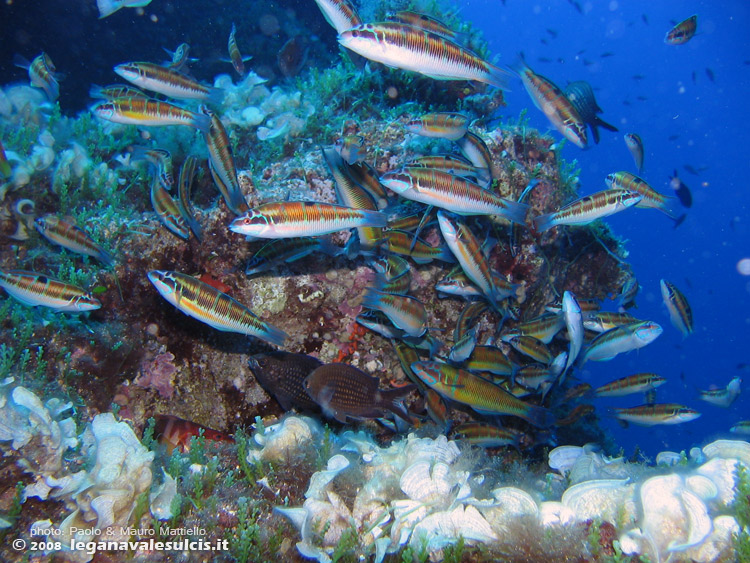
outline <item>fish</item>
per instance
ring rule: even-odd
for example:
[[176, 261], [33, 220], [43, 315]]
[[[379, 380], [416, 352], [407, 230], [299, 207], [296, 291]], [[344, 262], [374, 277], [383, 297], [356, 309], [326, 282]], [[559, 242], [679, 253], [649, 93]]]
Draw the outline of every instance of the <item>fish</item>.
[[381, 256], [372, 260], [369, 265], [375, 272], [383, 276], [388, 282], [406, 276], [411, 271], [411, 267], [408, 261], [396, 255], [390, 255], [388, 256]]
[[220, 89], [204, 85], [173, 69], [149, 62], [128, 62], [114, 66], [114, 72], [129, 82], [140, 88], [159, 93], [172, 98], [219, 102], [222, 94]]
[[25, 305], [32, 307], [41, 306], [62, 312], [80, 313], [99, 309], [103, 304], [90, 293], [75, 285], [63, 282], [39, 273], [21, 270], [12, 270], [6, 271], [0, 270], [0, 286], [11, 296]]
[[63, 220], [52, 214], [40, 217], [35, 220], [35, 229], [48, 240], [73, 252], [93, 257], [107, 266], [111, 266], [114, 261], [113, 257], [98, 244], [93, 239], [87, 232], [73, 224]]
[[644, 79], [645, 77], [644, 75], [640, 74], [636, 74], [631, 77], [631, 78], [636, 81], [640, 81]]
[[187, 315], [217, 330], [248, 335], [280, 347], [288, 337], [284, 331], [261, 320], [248, 308], [225, 293], [190, 275], [174, 271], [154, 270], [148, 272], [148, 278], [165, 300]]
[[556, 426], [560, 427], [568, 426], [587, 416], [591, 415], [595, 413], [595, 406], [588, 404], [581, 404], [574, 407], [564, 418], [557, 420]]
[[672, 219], [677, 219], [678, 214], [674, 207], [674, 203], [677, 198], [662, 195], [653, 188], [641, 178], [629, 172], [622, 171], [609, 174], [604, 181], [608, 187], [613, 189], [617, 188], [639, 193], [643, 196], [641, 200], [637, 202], [636, 207], [641, 208], [649, 208], [658, 209]]
[[283, 76], [290, 78], [296, 76], [304, 67], [308, 57], [309, 49], [306, 40], [304, 36], [298, 35], [287, 40], [277, 54], [277, 64]]
[[405, 128], [412, 133], [431, 138], [440, 138], [454, 141], [459, 139], [467, 133], [469, 120], [467, 116], [456, 112], [438, 112], [426, 114], [411, 119], [406, 123]]
[[12, 172], [12, 168], [10, 163], [7, 158], [4, 147], [0, 140], [0, 180], [9, 178]]
[[220, 118], [213, 112], [202, 105], [199, 111], [210, 119], [210, 125], [204, 133], [204, 139], [209, 153], [209, 168], [213, 179], [223, 197], [228, 208], [237, 215], [241, 215], [250, 209], [240, 187], [234, 157], [228, 135]]
[[487, 448], [502, 447], [511, 446], [518, 450], [520, 446], [521, 439], [524, 435], [521, 431], [510, 428], [502, 428], [485, 423], [475, 422], [465, 422], [455, 427], [452, 432], [452, 439], [457, 440], [462, 440], [472, 445]]
[[180, 171], [178, 182], [178, 207], [180, 214], [187, 224], [197, 239], [201, 242], [202, 231], [201, 226], [195, 218], [194, 210], [191, 204], [191, 197], [192, 185], [195, 173], [195, 169], [198, 158], [194, 155], [189, 155], [184, 161]]
[[[554, 382], [560, 372], [547, 365], [541, 363], [525, 364], [514, 372], [513, 378], [516, 383], [530, 390], [537, 391], [548, 386]], [[564, 351], [563, 353], [567, 358], [567, 355]]]
[[675, 169], [673, 174], [670, 178], [669, 182], [681, 204], [686, 208], [690, 208], [692, 205], [692, 195], [689, 188], [686, 186], [678, 176], [677, 170]]
[[602, 120], [597, 114], [604, 112], [597, 104], [594, 94], [593, 89], [589, 83], [585, 81], [576, 81], [568, 84], [564, 91], [565, 95], [575, 108], [583, 121], [590, 126], [595, 143], [598, 144], [600, 139], [598, 127], [602, 127], [610, 131], [615, 132], [619, 130], [614, 126]]
[[385, 314], [396, 327], [406, 332], [409, 336], [419, 337], [427, 333], [427, 313], [423, 304], [415, 298], [410, 296], [385, 293], [373, 288], [367, 288], [362, 299], [362, 306], [380, 311]]
[[363, 161], [365, 157], [364, 142], [364, 136], [357, 134], [350, 134], [343, 136], [336, 141], [334, 146], [336, 151], [347, 164], [352, 165]]
[[489, 183], [494, 175], [492, 167], [492, 156], [484, 140], [476, 134], [468, 130], [466, 134], [456, 142], [461, 152], [481, 173], [486, 182]]
[[301, 410], [317, 411], [320, 407], [308, 394], [305, 388], [305, 380], [314, 370], [323, 365], [320, 360], [310, 355], [280, 351], [269, 353], [257, 354], [250, 357], [248, 361], [250, 368], [259, 384], [274, 397], [286, 412], [294, 408]]
[[529, 206], [503, 198], [464, 178], [433, 169], [415, 168], [406, 167], [400, 171], [385, 173], [380, 179], [385, 186], [406, 199], [432, 205], [462, 215], [496, 215], [512, 222], [524, 224]]
[[190, 45], [183, 42], [172, 52], [165, 48], [164, 49], [172, 58], [170, 62], [165, 63], [167, 67], [178, 72], [182, 72], [186, 68], [189, 63], [198, 61], [198, 59], [189, 57]]
[[376, 289], [384, 293], [390, 293], [394, 294], [405, 295], [409, 292], [411, 283], [411, 275], [406, 275], [390, 280], [385, 279], [385, 277], [377, 273], [375, 279], [373, 286]]
[[612, 52], [605, 52], [600, 55], [602, 59], [603, 58], [606, 58], [614, 56], [614, 53]]
[[621, 309], [628, 309], [636, 306], [635, 299], [640, 291], [640, 285], [635, 277], [630, 277], [623, 285], [620, 291], [620, 293], [617, 299], [618, 307]]
[[97, 0], [97, 5], [99, 12], [99, 19], [105, 18], [122, 8], [139, 8], [147, 6], [151, 3], [151, 0]]
[[322, 252], [330, 256], [335, 256], [341, 253], [342, 249], [332, 244], [328, 239], [321, 237], [316, 238], [310, 237], [272, 239], [253, 254], [246, 266], [246, 275], [251, 276], [271, 269], [280, 263], [291, 263], [303, 258], [315, 252]]
[[572, 292], [566, 290], [563, 295], [562, 309], [569, 340], [569, 350], [565, 366], [562, 372], [563, 376], [574, 363], [583, 346], [584, 336], [584, 330], [583, 317], [580, 306], [575, 296]]
[[508, 340], [508, 343], [517, 351], [543, 364], [548, 365], [552, 362], [553, 356], [547, 345], [535, 338], [530, 336], [516, 336]]
[[403, 10], [393, 13], [388, 13], [385, 20], [406, 24], [434, 33], [452, 41], [461, 42], [465, 34], [452, 30], [441, 21], [436, 18], [426, 14], [410, 10]]
[[461, 367], [467, 371], [476, 372], [486, 372], [495, 375], [510, 377], [515, 371], [514, 365], [500, 348], [493, 346], [475, 346], [470, 356], [462, 363]]
[[487, 260], [483, 254], [481, 244], [464, 221], [453, 215], [440, 211], [437, 215], [440, 229], [444, 239], [469, 279], [479, 287], [483, 294], [497, 310], [499, 303], [505, 296], [500, 293], [495, 286], [493, 276]]
[[458, 340], [463, 335], [469, 332], [469, 331], [478, 321], [481, 316], [488, 308], [486, 304], [480, 301], [470, 301], [463, 307], [456, 320], [456, 325], [454, 331], [454, 340]]
[[567, 139], [582, 149], [587, 146], [588, 140], [585, 122], [574, 105], [560, 88], [544, 76], [534, 73], [521, 56], [517, 63], [512, 67], [523, 83], [534, 104], [545, 114], [555, 128]]
[[616, 327], [641, 321], [640, 320], [624, 312], [614, 312], [601, 311], [589, 314], [583, 319], [583, 325], [585, 329], [601, 333]]
[[724, 389], [719, 389], [699, 390], [699, 398], [704, 401], [723, 408], [729, 408], [739, 395], [741, 391], [741, 386], [742, 380], [739, 376], [735, 376]]
[[90, 97], [99, 99], [112, 100], [120, 98], [140, 98], [147, 99], [148, 97], [145, 93], [138, 88], [125, 84], [112, 84], [114, 85], [103, 86], [91, 85], [89, 92]]
[[736, 423], [730, 427], [729, 431], [733, 433], [745, 435], [750, 435], [750, 420], [743, 420]]
[[416, 375], [429, 387], [449, 399], [469, 406], [476, 411], [483, 414], [509, 415], [519, 417], [537, 427], [544, 428], [551, 426], [555, 421], [555, 416], [548, 409], [523, 402], [493, 383], [467, 371], [447, 364], [434, 361], [421, 361], [412, 364], [412, 368]]
[[508, 343], [511, 338], [517, 336], [531, 336], [541, 341], [546, 344], [549, 344], [557, 333], [566, 325], [565, 320], [562, 314], [548, 312], [528, 321], [522, 323], [511, 329], [504, 331], [501, 335], [501, 340]]
[[454, 343], [450, 348], [448, 357], [451, 362], [460, 363], [467, 359], [471, 354], [477, 343], [477, 330], [475, 326], [462, 334], [458, 333], [454, 333]]
[[644, 152], [643, 143], [639, 135], [633, 133], [629, 133], [624, 136], [626, 145], [634, 160], [638, 173], [642, 173], [644, 158]]
[[117, 123], [150, 126], [185, 125], [194, 127], [202, 131], [208, 131], [210, 124], [210, 120], [208, 116], [193, 112], [164, 101], [147, 98], [136, 98], [130, 97], [104, 101], [94, 105], [91, 110], [98, 118]]
[[363, 22], [351, 3], [347, 0], [314, 0], [323, 14], [327, 22], [335, 29], [338, 34], [358, 26]]
[[131, 160], [145, 160], [156, 169], [157, 176], [163, 187], [168, 190], [171, 190], [174, 184], [173, 165], [171, 153], [167, 149], [139, 146], [134, 146], [130, 147]]
[[31, 85], [44, 91], [46, 96], [50, 102], [54, 102], [59, 96], [59, 76], [56, 72], [56, 67], [47, 53], [43, 52], [30, 62], [19, 55], [14, 55], [14, 62], [15, 66], [26, 69], [28, 73]]
[[687, 42], [695, 35], [697, 28], [697, 15], [693, 15], [672, 27], [667, 33], [665, 37], [664, 42], [669, 45], [681, 45]]
[[[449, 427], [450, 423], [448, 416], [448, 409], [446, 404], [441, 395], [432, 389], [427, 388], [424, 392], [425, 398], [425, 408], [429, 416], [442, 432], [446, 432]], [[417, 378], [417, 379], [424, 388], [424, 384]]]
[[639, 373], [617, 379], [597, 388], [592, 391], [598, 397], [618, 397], [638, 393], [650, 391], [666, 383], [666, 379], [653, 373]]
[[198, 438], [202, 436], [205, 440], [233, 443], [234, 439], [230, 436], [224, 433], [201, 425], [194, 422], [171, 415], [156, 414], [154, 417], [155, 421], [154, 432], [154, 436], [158, 441], [166, 446], [166, 451], [167, 455], [172, 455], [173, 450], [177, 448], [183, 453], [189, 453], [193, 437]]
[[236, 37], [236, 27], [234, 23], [232, 23], [232, 27], [228, 39], [228, 53], [232, 64], [235, 70], [240, 77], [244, 77], [246, 73], [245, 63], [252, 59], [252, 57], [242, 57], [237, 44]]
[[450, 249], [446, 246], [433, 247], [417, 236], [415, 243], [413, 234], [406, 231], [388, 229], [383, 232], [383, 245], [386, 251], [390, 253], [402, 256], [410, 256], [417, 264], [424, 264], [429, 263], [435, 260], [451, 263], [455, 262], [455, 258]]
[[437, 80], [472, 80], [485, 83], [503, 90], [508, 90], [508, 72], [484, 60], [471, 51], [439, 35], [410, 25], [392, 22], [364, 23], [339, 33], [338, 40], [341, 45], [368, 59], [385, 64], [387, 66], [416, 72]]
[[402, 403], [408, 394], [416, 387], [411, 383], [398, 388], [386, 390], [379, 388], [379, 379], [368, 374], [351, 365], [336, 363], [322, 365], [315, 369], [305, 380], [305, 389], [312, 399], [320, 405], [324, 413], [342, 423], [346, 423], [350, 419], [357, 420], [382, 417], [387, 412], [391, 412], [409, 425], [412, 425], [411, 417]]
[[[377, 207], [381, 210], [387, 208], [390, 202], [387, 191], [380, 181], [376, 171], [369, 163], [360, 160], [359, 162], [351, 163], [348, 171], [352, 178], [366, 190], [376, 202]], [[347, 158], [343, 155], [342, 158]]]
[[693, 332], [694, 327], [692, 310], [687, 299], [681, 291], [673, 284], [667, 280], [661, 279], [660, 284], [661, 292], [663, 301], [669, 313], [671, 323], [676, 328], [686, 337]]
[[384, 227], [388, 224], [386, 214], [376, 211], [357, 209], [338, 205], [316, 202], [297, 202], [274, 202], [266, 203], [251, 209], [243, 215], [235, 219], [229, 226], [231, 231], [255, 238], [285, 238], [305, 236], [318, 236], [358, 227]]
[[579, 361], [579, 365], [583, 365], [587, 361], [609, 361], [619, 354], [631, 351], [648, 345], [664, 332], [661, 326], [651, 321], [642, 321], [616, 327], [598, 335], [589, 343]]
[[635, 407], [627, 408], [616, 408], [612, 411], [614, 416], [622, 421], [629, 422], [644, 426], [665, 425], [671, 425], [678, 424], [694, 420], [701, 416], [702, 414], [681, 404], [667, 403], [661, 404], [647, 404]]
[[180, 212], [179, 206], [175, 200], [156, 178], [151, 183], [150, 197], [153, 208], [162, 224], [169, 230], [181, 238], [187, 240], [191, 233], [189, 226]]
[[533, 220], [535, 226], [538, 233], [542, 233], [556, 226], [564, 225], [573, 226], [586, 225], [594, 221], [611, 215], [637, 205], [644, 197], [639, 193], [625, 189], [613, 188], [582, 197], [562, 207], [558, 211], [537, 216]]
[[711, 68], [707, 67], [705, 70], [705, 72], [707, 76], [712, 83], [715, 82], [715, 76], [713, 71]]

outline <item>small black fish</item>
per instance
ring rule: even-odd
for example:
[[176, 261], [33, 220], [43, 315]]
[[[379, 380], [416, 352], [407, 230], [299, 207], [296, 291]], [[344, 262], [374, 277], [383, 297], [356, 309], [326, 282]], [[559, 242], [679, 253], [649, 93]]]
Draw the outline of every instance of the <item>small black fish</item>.
[[648, 97], [640, 95], [636, 97], [637, 100], [642, 101], [647, 101], [648, 99]]
[[380, 418], [390, 411], [411, 425], [409, 414], [401, 402], [416, 386], [411, 384], [395, 389], [383, 390], [379, 389], [379, 379], [369, 375], [359, 369], [347, 364], [334, 363], [324, 365], [314, 370], [305, 381], [305, 390], [321, 407], [324, 413], [345, 424], [348, 419]]
[[600, 55], [601, 58], [606, 58], [614, 56], [614, 53], [612, 52], [605, 52]]
[[309, 48], [306, 43], [306, 39], [302, 36], [295, 36], [286, 41], [277, 55], [277, 61], [278, 67], [282, 74], [288, 78], [296, 76], [302, 69], [307, 59]]
[[539, 57], [537, 60], [542, 63], [551, 63], [552, 61], [552, 60], [546, 57]]
[[632, 105], [630, 101], [628, 100], [623, 100], [622, 104], [626, 106], [630, 106]]
[[646, 14], [642, 14], [641, 18], [644, 23], [644, 24], [648, 25], [648, 16]]
[[310, 398], [304, 387], [305, 380], [314, 370], [322, 365], [321, 361], [312, 356], [279, 351], [274, 353], [264, 354], [258, 354], [250, 357], [249, 366], [260, 385], [274, 396], [284, 410], [287, 411], [295, 407], [301, 410], [318, 410], [318, 404]]
[[556, 30], [549, 28], [546, 29], [546, 30], [549, 35], [553, 38], [556, 38], [558, 34]]
[[699, 175], [699, 173], [692, 165], [688, 164], [682, 166], [688, 172], [694, 175]]
[[713, 83], [715, 82], [715, 77], [714, 73], [712, 69], [707, 67], [705, 70], [705, 72], [710, 81]]
[[540, 41], [542, 44], [547, 45], [548, 45], [548, 42], [546, 38], [541, 38]]
[[669, 141], [674, 141], [678, 139], [679, 139], [680, 135], [678, 134], [672, 134], [674, 135], [670, 135], [668, 138]]
[[633, 80], [638, 81], [642, 80], [646, 77], [644, 75], [640, 74], [635, 74], [637, 75], [633, 75], [632, 78]]
[[581, 4], [576, 0], [568, 0], [570, 4], [572, 4], [577, 11], [581, 14], [583, 14], [583, 10]]
[[674, 170], [674, 174], [670, 179], [670, 185], [681, 203], [686, 208], [690, 208], [692, 205], [692, 196], [689, 189], [679, 178], [676, 170]]
[[599, 118], [597, 114], [602, 112], [601, 108], [597, 105], [592, 87], [587, 81], [576, 81], [570, 83], [567, 87], [564, 92], [567, 97], [578, 112], [583, 121], [587, 123], [592, 129], [594, 141], [598, 144], [599, 140], [599, 136], [598, 127], [603, 127], [611, 131], [618, 131], [617, 128]]
[[582, 61], [585, 66], [590, 66], [594, 64], [594, 62], [590, 60], [586, 59], [582, 59], [584, 60]]
[[693, 71], [692, 74], [692, 81], [695, 85], [697, 82], [697, 76], [695, 71]]

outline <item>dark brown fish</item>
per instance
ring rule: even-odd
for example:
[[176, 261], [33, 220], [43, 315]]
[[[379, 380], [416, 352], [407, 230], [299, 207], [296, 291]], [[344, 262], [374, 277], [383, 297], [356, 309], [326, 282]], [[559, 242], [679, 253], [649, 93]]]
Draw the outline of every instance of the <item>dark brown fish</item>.
[[295, 407], [301, 410], [318, 410], [318, 404], [310, 398], [304, 387], [305, 379], [316, 369], [322, 365], [321, 361], [312, 356], [279, 351], [274, 353], [264, 354], [258, 354], [249, 358], [249, 366], [260, 385], [274, 396], [284, 410], [287, 411]]
[[321, 407], [326, 414], [343, 423], [350, 419], [380, 418], [390, 411], [411, 425], [410, 416], [401, 402], [416, 386], [411, 384], [396, 389], [380, 390], [378, 384], [380, 380], [350, 365], [337, 363], [324, 365], [314, 370], [305, 381], [305, 390]]
[[282, 47], [278, 54], [277, 59], [278, 66], [282, 74], [287, 78], [296, 76], [300, 71], [304, 65], [307, 59], [309, 49], [305, 43], [305, 39], [301, 36], [296, 36], [289, 39]]

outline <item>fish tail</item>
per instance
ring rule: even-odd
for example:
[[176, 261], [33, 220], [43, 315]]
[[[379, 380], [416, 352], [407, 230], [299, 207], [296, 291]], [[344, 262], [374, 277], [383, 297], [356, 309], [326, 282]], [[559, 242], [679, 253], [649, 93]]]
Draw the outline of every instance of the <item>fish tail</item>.
[[18, 67], [28, 70], [31, 65], [30, 61], [24, 57], [18, 54], [14, 54], [13, 59], [13, 64]]
[[102, 94], [103, 88], [104, 87], [94, 84], [92, 84], [89, 91], [89, 96], [92, 98], [102, 99], [106, 99], [106, 96]]
[[549, 409], [542, 407], [529, 405], [526, 413], [524, 417], [529, 423], [539, 428], [547, 428], [553, 425], [557, 420], [556, 416]]
[[676, 221], [680, 216], [680, 209], [678, 206], [679, 201], [676, 197], [669, 196], [665, 197], [663, 202], [659, 205], [658, 209], [667, 215], [667, 216]]
[[201, 113], [194, 113], [193, 118], [192, 116], [191, 124], [203, 133], [208, 134], [210, 130], [211, 123], [211, 119], [208, 115]]
[[[597, 116], [593, 119], [595, 126], [591, 125], [594, 130], [596, 125], [602, 127], [610, 131], [615, 132], [619, 131], [618, 128], [604, 121]], [[599, 136], [596, 134], [595, 132], [595, 136]]]
[[362, 300], [362, 306], [368, 308], [372, 309], [381, 310], [382, 304], [382, 299], [385, 294], [371, 288], [366, 288]]
[[107, 17], [118, 10], [122, 7], [120, 0], [97, 0], [97, 6], [100, 13], [99, 20]]
[[512, 74], [506, 70], [488, 63], [487, 62], [489, 76], [488, 79], [489, 84], [502, 90], [509, 91], [509, 86], [510, 78]]
[[505, 200], [506, 206], [502, 216], [510, 221], [524, 226], [526, 222], [526, 216], [529, 209], [529, 205], [510, 200]]
[[263, 328], [256, 336], [263, 340], [279, 347], [283, 347], [284, 341], [288, 338], [288, 334], [276, 327], [267, 323], [263, 323]]
[[108, 267], [111, 267], [114, 263], [114, 257], [108, 252], [102, 249], [100, 249], [97, 255], [97, 257], [102, 263]]
[[363, 220], [366, 226], [373, 227], [387, 227], [387, 219], [388, 215], [384, 212], [368, 210], [356, 210], [363, 214]]
[[520, 52], [515, 62], [508, 66], [508, 68], [511, 72], [519, 77], [521, 77], [525, 71], [529, 69], [528, 65], [526, 64], [523, 52]]
[[209, 90], [209, 96], [206, 103], [216, 106], [220, 105], [223, 101], [225, 93], [223, 89], [215, 87], [211, 87]]
[[410, 425], [412, 425], [412, 420], [407, 410], [404, 406], [402, 402], [409, 393], [417, 387], [413, 384], [409, 384], [402, 387], [380, 391], [380, 396], [382, 405]]
[[548, 213], [536, 217], [533, 219], [536, 229], [538, 233], [542, 233], [550, 229], [555, 226], [555, 222], [554, 213]]

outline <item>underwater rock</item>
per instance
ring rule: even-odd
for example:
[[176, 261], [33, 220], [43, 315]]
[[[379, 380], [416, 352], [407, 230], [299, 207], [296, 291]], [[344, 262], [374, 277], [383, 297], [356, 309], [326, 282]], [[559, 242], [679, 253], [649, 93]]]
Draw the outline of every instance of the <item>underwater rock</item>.
[[164, 480], [160, 486], [149, 495], [150, 505], [150, 511], [153, 516], [159, 520], [167, 520], [174, 516], [172, 512], [172, 503], [177, 493], [177, 481], [162, 468]]
[[567, 489], [562, 496], [562, 504], [570, 508], [578, 520], [595, 520], [608, 521], [620, 526], [630, 525], [636, 517], [637, 508], [633, 499], [635, 487], [633, 484], [628, 485], [628, 480], [601, 479], [581, 482]]
[[257, 460], [272, 462], [284, 462], [289, 463], [295, 460], [301, 460], [310, 454], [315, 452], [316, 445], [323, 433], [321, 426], [317, 421], [308, 417], [288, 416], [281, 422], [266, 428], [262, 433], [258, 432], [254, 436], [255, 442], [263, 447], [259, 450], [251, 450], [248, 454], [248, 461], [252, 463]]

